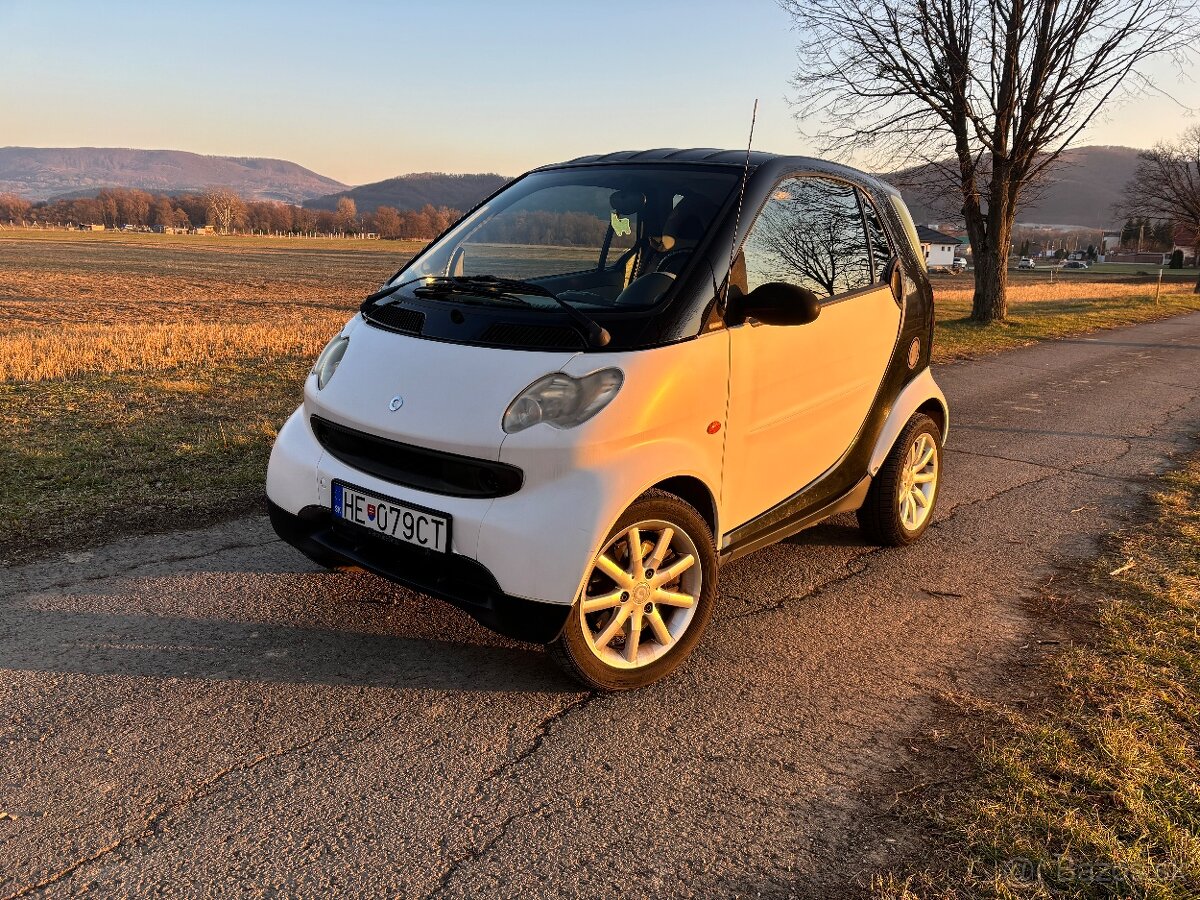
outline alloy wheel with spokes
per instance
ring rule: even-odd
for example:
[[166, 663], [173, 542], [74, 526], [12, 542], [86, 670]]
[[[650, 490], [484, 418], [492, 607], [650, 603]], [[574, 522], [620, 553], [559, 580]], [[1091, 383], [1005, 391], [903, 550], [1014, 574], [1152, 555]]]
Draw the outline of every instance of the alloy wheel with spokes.
[[873, 542], [890, 546], [904, 546], [918, 539], [931, 522], [941, 480], [941, 456], [942, 434], [938, 424], [928, 415], [919, 412], [910, 419], [896, 440], [883, 464], [873, 478], [864, 503], [857, 513], [859, 524]]
[[578, 605], [583, 632], [594, 655], [615, 668], [635, 668], [649, 664], [667, 652], [687, 629], [693, 618], [704, 573], [695, 544], [687, 534], [661, 519], [635, 523], [611, 539], [596, 557], [585, 591]]
[[641, 686], [664, 676], [678, 665], [697, 642], [711, 614], [717, 572], [716, 553], [709, 528], [696, 510], [673, 495], [654, 490], [636, 501], [620, 519], [592, 561], [582, 591], [560, 638], [549, 648], [566, 670], [595, 688], [623, 689]]
[[906, 455], [902, 473], [901, 489], [897, 500], [902, 523], [910, 532], [919, 529], [926, 521], [932, 509], [938, 474], [938, 452], [932, 436], [927, 432], [922, 431], [917, 434]]

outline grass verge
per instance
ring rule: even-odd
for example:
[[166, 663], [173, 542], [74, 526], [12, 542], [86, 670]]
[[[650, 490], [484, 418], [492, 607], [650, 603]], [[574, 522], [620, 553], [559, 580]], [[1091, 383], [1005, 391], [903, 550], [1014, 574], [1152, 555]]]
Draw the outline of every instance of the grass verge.
[[991, 719], [973, 754], [973, 774], [923, 808], [918, 828], [934, 835], [934, 856], [913, 874], [892, 875], [875, 885], [880, 898], [1152, 898], [1193, 900], [1200, 895], [1200, 571], [1200, 455], [1166, 479], [1162, 490], [1153, 497], [1151, 520], [1109, 545], [1085, 580], [1099, 616], [1090, 640], [1048, 661], [1041, 704], [1032, 709], [979, 710]]
[[101, 544], [120, 534], [195, 527], [215, 520], [264, 511], [262, 488], [267, 458], [278, 427], [297, 404], [312, 357], [308, 354], [213, 366], [192, 366], [154, 373], [93, 374], [72, 379], [0, 384], [0, 427], [9, 439], [0, 448], [0, 561], [10, 564], [60, 548], [78, 548]]
[[1010, 314], [1006, 322], [983, 326], [969, 321], [972, 291], [961, 288], [945, 288], [935, 282], [937, 323], [933, 351], [935, 364], [998, 352], [1043, 341], [1067, 338], [1102, 330], [1151, 321], [1200, 310], [1200, 295], [1192, 293], [1192, 284], [1164, 285], [1156, 304], [1154, 285], [1115, 283], [1076, 283], [1064, 285], [1013, 285], [1010, 289]]

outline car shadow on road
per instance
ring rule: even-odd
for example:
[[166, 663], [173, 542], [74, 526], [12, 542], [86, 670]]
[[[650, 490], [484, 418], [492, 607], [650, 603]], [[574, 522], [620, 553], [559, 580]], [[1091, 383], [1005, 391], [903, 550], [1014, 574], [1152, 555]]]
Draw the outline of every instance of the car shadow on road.
[[788, 545], [801, 546], [842, 547], [867, 547], [872, 546], [858, 525], [854, 513], [844, 513], [795, 534], [781, 542]]
[[482, 643], [468, 635], [455, 641], [453, 631], [443, 640], [405, 635], [403, 623], [390, 622], [375, 630], [364, 604], [348, 603], [341, 615], [365, 628], [345, 629], [204, 617], [156, 615], [143, 612], [48, 609], [20, 603], [0, 606], [0, 669], [105, 677], [110, 676], [150, 679], [186, 679], [454, 691], [561, 693], [579, 689], [552, 665], [539, 649], [510, 642]]

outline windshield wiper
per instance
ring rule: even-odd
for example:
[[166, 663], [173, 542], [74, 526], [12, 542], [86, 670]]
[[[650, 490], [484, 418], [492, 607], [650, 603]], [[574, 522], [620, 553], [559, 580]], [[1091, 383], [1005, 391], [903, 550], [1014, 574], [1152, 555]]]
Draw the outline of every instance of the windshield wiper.
[[528, 302], [503, 290], [491, 290], [489, 284], [478, 285], [470, 283], [471, 279], [455, 278], [440, 276], [424, 276], [387, 286], [367, 296], [359, 308], [365, 312], [368, 307], [394, 295], [402, 288], [411, 285], [418, 285], [412, 292], [418, 296], [422, 296], [454, 293], [479, 295], [494, 300], [501, 300], [517, 306], [530, 306]]
[[533, 282], [504, 278], [492, 275], [459, 278], [474, 285], [494, 285], [502, 290], [529, 294], [548, 298], [553, 300], [563, 309], [578, 328], [580, 334], [591, 347], [602, 348], [611, 341], [611, 335], [604, 327], [573, 306], [566, 300], [543, 286]]
[[365, 298], [362, 306], [364, 310], [368, 306], [392, 295], [405, 286], [422, 282], [413, 292], [416, 296], [458, 293], [479, 296], [525, 306], [531, 305], [513, 294], [523, 293], [552, 299], [564, 310], [588, 345], [597, 348], [605, 347], [611, 340], [611, 335], [605, 328], [573, 306], [567, 301], [543, 286], [533, 282], [503, 278], [492, 275], [474, 276], [425, 276], [385, 287]]
[[360, 306], [360, 310], [365, 312], [366, 308], [371, 305], [394, 294], [405, 286], [426, 279], [420, 278], [416, 278], [383, 287], [379, 290], [368, 295]]
[[467, 279], [457, 278], [438, 278], [436, 279], [423, 279], [426, 283], [413, 288], [413, 294], [420, 297], [431, 297], [435, 298], [449, 294], [456, 294], [486, 298], [490, 301], [497, 301], [517, 306], [530, 306], [531, 304], [513, 293], [486, 283], [476, 284]]

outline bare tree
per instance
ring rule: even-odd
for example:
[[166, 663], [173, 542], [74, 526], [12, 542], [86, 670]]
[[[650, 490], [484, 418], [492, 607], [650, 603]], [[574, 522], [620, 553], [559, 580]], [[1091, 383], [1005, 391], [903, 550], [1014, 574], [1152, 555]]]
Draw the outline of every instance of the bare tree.
[[336, 227], [342, 232], [349, 233], [357, 231], [357, 209], [355, 201], [348, 197], [341, 197], [337, 202], [335, 216]]
[[150, 208], [149, 224], [161, 228], [169, 228], [174, 226], [174, 218], [175, 210], [168, 197], [159, 195], [154, 201]]
[[[1121, 209], [1125, 216], [1139, 216], [1166, 222], [1173, 226], [1185, 226], [1191, 231], [1195, 244], [1196, 263], [1200, 267], [1200, 124], [1187, 129], [1176, 142], [1161, 142], [1139, 156], [1139, 164], [1132, 179], [1125, 188]], [[1193, 292], [1200, 294], [1200, 275]]]
[[801, 34], [796, 75], [797, 115], [803, 124], [813, 118], [825, 150], [847, 154], [871, 150], [894, 166], [924, 164], [958, 195], [974, 257], [975, 279], [972, 319], [986, 323], [1007, 316], [1007, 269], [1012, 229], [1020, 202], [1106, 104], [1117, 98], [1155, 89], [1143, 71], [1147, 60], [1169, 54], [1182, 64], [1200, 38], [1195, 0], [779, 0]]
[[0, 193], [0, 223], [23, 224], [25, 219], [31, 208], [31, 203], [12, 193]]
[[383, 238], [395, 238], [399, 236], [401, 231], [401, 216], [396, 208], [388, 206], [380, 206], [375, 210], [373, 217], [375, 230]]
[[245, 205], [240, 196], [232, 190], [227, 188], [213, 188], [204, 193], [203, 197], [210, 224], [215, 225], [218, 231], [223, 234], [228, 234], [235, 225], [245, 214]]

